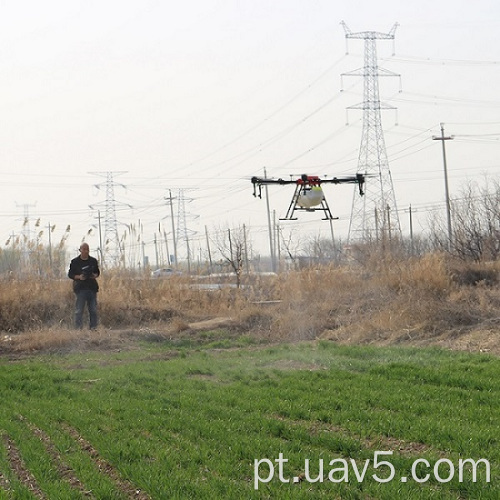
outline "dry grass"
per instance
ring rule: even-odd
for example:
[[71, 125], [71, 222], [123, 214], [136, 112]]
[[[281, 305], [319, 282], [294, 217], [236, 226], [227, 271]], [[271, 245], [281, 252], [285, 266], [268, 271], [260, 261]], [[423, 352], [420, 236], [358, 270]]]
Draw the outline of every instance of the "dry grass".
[[101, 325], [96, 332], [76, 332], [71, 329], [74, 301], [70, 280], [56, 281], [0, 281], [0, 352], [14, 352], [96, 347], [120, 348], [154, 330], [156, 336], [169, 338], [219, 326], [236, 334], [243, 333], [274, 341], [326, 338], [343, 343], [409, 343], [421, 345], [432, 343], [464, 349], [481, 349], [500, 353], [500, 292], [498, 288], [499, 263], [467, 264], [450, 261], [442, 254], [431, 254], [419, 259], [374, 258], [363, 266], [326, 267], [284, 273], [276, 277], [245, 278], [243, 289], [228, 288], [212, 291], [197, 289], [185, 278], [159, 280], [137, 279], [121, 274], [111, 274], [100, 278], [99, 304]]

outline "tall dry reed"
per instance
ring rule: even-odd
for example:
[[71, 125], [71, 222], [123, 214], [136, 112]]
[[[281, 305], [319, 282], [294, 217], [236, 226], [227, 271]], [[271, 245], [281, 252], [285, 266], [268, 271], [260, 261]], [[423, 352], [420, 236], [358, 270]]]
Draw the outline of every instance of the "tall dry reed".
[[[105, 272], [99, 280], [101, 289], [98, 298], [101, 329], [139, 329], [152, 325], [161, 330], [189, 330], [189, 323], [216, 317], [231, 318], [234, 331], [250, 333], [274, 340], [303, 340], [324, 337], [344, 341], [366, 342], [385, 341], [395, 342], [437, 336], [447, 331], [461, 332], [492, 325], [500, 318], [500, 293], [497, 285], [498, 267], [496, 263], [471, 265], [452, 261], [444, 255], [436, 253], [418, 259], [378, 258], [363, 265], [327, 266], [283, 273], [277, 276], [243, 276], [242, 288], [207, 286], [206, 281], [183, 276], [166, 279], [153, 279], [120, 272]], [[74, 297], [69, 279], [55, 280], [28, 279], [0, 281], [0, 331], [10, 334], [50, 328], [72, 328]]]

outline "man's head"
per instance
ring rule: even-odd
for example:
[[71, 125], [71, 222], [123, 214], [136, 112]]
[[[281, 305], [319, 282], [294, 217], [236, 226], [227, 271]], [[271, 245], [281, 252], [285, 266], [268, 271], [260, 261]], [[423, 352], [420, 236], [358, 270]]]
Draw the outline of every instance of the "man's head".
[[86, 243], [82, 243], [80, 246], [80, 255], [83, 260], [87, 260], [89, 256], [89, 245]]

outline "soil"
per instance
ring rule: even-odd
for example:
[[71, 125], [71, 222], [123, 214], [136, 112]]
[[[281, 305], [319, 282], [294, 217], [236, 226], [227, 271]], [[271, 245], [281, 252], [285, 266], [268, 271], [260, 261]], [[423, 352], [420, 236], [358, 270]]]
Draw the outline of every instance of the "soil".
[[[173, 347], [186, 341], [202, 344], [207, 341], [207, 333], [220, 329], [225, 331], [224, 338], [235, 339], [244, 334], [248, 336], [254, 335], [257, 339], [269, 342], [287, 341], [287, 339], [272, 339], [272, 335], [249, 331], [244, 333], [229, 316], [215, 318], [172, 326], [160, 323], [146, 327], [126, 329], [98, 329], [94, 331], [56, 330], [38, 330], [16, 334], [0, 334], [0, 356], [12, 359], [18, 359], [31, 356], [38, 353], [84, 352], [100, 350], [105, 351], [120, 351], [140, 348], [138, 344], [145, 341], [152, 342], [169, 341]], [[354, 334], [340, 330], [326, 330], [316, 338], [334, 341], [341, 345], [378, 345], [382, 346], [399, 345], [422, 347], [437, 346], [445, 349], [490, 354], [500, 357], [500, 328], [495, 325], [484, 325], [480, 328], [462, 330], [456, 329], [443, 332], [426, 333], [409, 330], [388, 333], [372, 332]]]

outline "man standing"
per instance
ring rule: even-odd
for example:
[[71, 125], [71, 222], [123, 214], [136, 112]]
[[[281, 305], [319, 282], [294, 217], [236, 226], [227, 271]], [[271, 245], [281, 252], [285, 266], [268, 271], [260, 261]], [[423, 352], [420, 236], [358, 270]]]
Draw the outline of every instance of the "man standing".
[[80, 255], [71, 260], [68, 277], [73, 280], [73, 289], [76, 295], [75, 318], [75, 327], [79, 329], [83, 328], [83, 314], [86, 303], [88, 307], [90, 324], [90, 329], [95, 329], [98, 323], [97, 304], [97, 293], [99, 289], [96, 278], [100, 275], [100, 272], [97, 259], [89, 255], [89, 245], [83, 242], [80, 247]]

